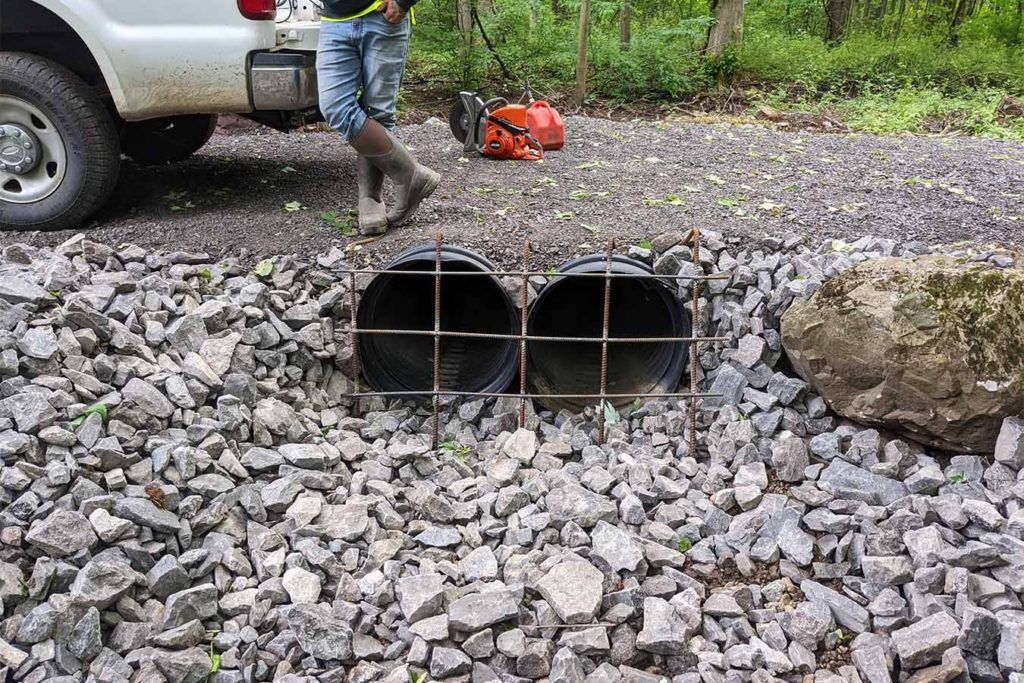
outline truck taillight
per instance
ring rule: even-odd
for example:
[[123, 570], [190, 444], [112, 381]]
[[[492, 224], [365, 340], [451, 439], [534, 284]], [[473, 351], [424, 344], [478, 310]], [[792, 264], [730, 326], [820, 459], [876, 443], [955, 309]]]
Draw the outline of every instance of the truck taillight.
[[276, 0], [237, 0], [239, 10], [244, 17], [251, 20], [272, 20], [276, 19]]

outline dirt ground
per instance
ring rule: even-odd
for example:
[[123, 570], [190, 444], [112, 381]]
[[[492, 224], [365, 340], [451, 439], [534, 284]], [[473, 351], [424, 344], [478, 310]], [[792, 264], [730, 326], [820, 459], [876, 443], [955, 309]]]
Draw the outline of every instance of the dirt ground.
[[[889, 137], [785, 132], [755, 125], [633, 122], [574, 117], [567, 119], [568, 145], [539, 163], [497, 161], [464, 155], [445, 124], [436, 119], [399, 129], [401, 136], [426, 163], [443, 173], [444, 184], [424, 206], [414, 222], [360, 248], [361, 260], [379, 264], [408, 246], [432, 239], [438, 227], [447, 241], [477, 249], [504, 266], [518, 265], [524, 238], [534, 243], [536, 267], [550, 268], [574, 256], [603, 249], [608, 237], [616, 237], [624, 248], [665, 231], [695, 226], [753, 239], [769, 234], [800, 234], [812, 239], [873, 235], [932, 243], [969, 240], [1024, 244], [1024, 145], [1015, 142], [951, 137]], [[126, 162], [114, 200], [86, 229], [91, 239], [161, 248], [210, 251], [213, 255], [245, 252], [253, 258], [279, 254], [315, 255], [354, 240], [344, 234], [356, 196], [352, 152], [337, 135], [322, 132], [283, 134], [261, 128], [217, 135], [196, 157], [176, 166], [145, 168]], [[0, 243], [54, 244], [67, 239], [72, 233], [0, 233]], [[338, 212], [339, 218], [325, 221], [324, 212]]]

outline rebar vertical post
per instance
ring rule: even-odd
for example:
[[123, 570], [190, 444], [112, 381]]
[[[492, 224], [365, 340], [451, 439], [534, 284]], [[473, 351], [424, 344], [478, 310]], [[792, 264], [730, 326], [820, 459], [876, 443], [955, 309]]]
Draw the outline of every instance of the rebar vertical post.
[[526, 420], [527, 364], [527, 311], [528, 307], [530, 246], [529, 240], [524, 240], [521, 306], [521, 333], [522, 337], [520, 341], [520, 389], [519, 428], [525, 428]]
[[[698, 380], [697, 373], [698, 356], [697, 329], [699, 322], [698, 314], [699, 300], [699, 286], [702, 281], [698, 278], [691, 281], [691, 327], [694, 339], [691, 343], [690, 352], [690, 393], [695, 395], [697, 391]], [[697, 421], [697, 415], [696, 398], [689, 398], [690, 418], [689, 456], [696, 459], [697, 455], [696, 447], [697, 443], [696, 431]], [[700, 261], [700, 230], [695, 227], [691, 232], [693, 263], [697, 272], [704, 273]]]
[[610, 327], [610, 316], [611, 276], [615, 242], [614, 238], [610, 238], [607, 245], [605, 279], [605, 288], [603, 304], [602, 339], [600, 370], [600, 401], [598, 405], [598, 445], [604, 445], [606, 437], [605, 415], [607, 395], [608, 355], [608, 343]]
[[354, 393], [358, 394], [360, 392], [359, 381], [360, 370], [358, 346], [358, 334], [356, 313], [357, 303], [356, 277], [354, 272], [350, 270], [350, 336], [352, 345], [351, 368], [351, 373], [354, 386]]
[[441, 315], [441, 276], [442, 254], [442, 234], [438, 228], [435, 235], [434, 326], [433, 380], [432, 408], [433, 420], [433, 428], [432, 449], [436, 450], [439, 445], [439, 418], [440, 408], [439, 401], [440, 383], [441, 337], [440, 333]]

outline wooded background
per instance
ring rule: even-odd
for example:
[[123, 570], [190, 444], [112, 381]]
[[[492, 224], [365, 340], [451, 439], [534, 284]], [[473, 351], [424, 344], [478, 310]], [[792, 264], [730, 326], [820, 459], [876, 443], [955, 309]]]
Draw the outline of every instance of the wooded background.
[[[528, 77], [537, 90], [567, 106], [599, 106], [610, 103], [645, 104], [686, 103], [737, 98], [746, 106], [768, 102], [807, 109], [833, 108], [851, 113], [890, 110], [895, 119], [880, 123], [882, 128], [911, 129], [929, 115], [960, 112], [957, 126], [970, 132], [1023, 133], [1020, 121], [1007, 120], [1007, 98], [1024, 93], [1024, 0], [648, 0], [420, 0], [410, 68], [409, 84], [437, 88], [485, 90], [490, 93], [514, 93], [518, 78]], [[489, 54], [473, 13], [515, 77], [510, 77]]]

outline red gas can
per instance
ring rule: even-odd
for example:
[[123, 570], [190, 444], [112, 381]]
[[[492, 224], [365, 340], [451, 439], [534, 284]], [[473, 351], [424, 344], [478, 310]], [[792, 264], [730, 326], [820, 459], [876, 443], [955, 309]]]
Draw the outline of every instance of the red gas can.
[[565, 138], [565, 129], [563, 121], [559, 113], [545, 101], [534, 101], [527, 109], [527, 121], [530, 132], [541, 144], [544, 150], [558, 150], [564, 146]]

